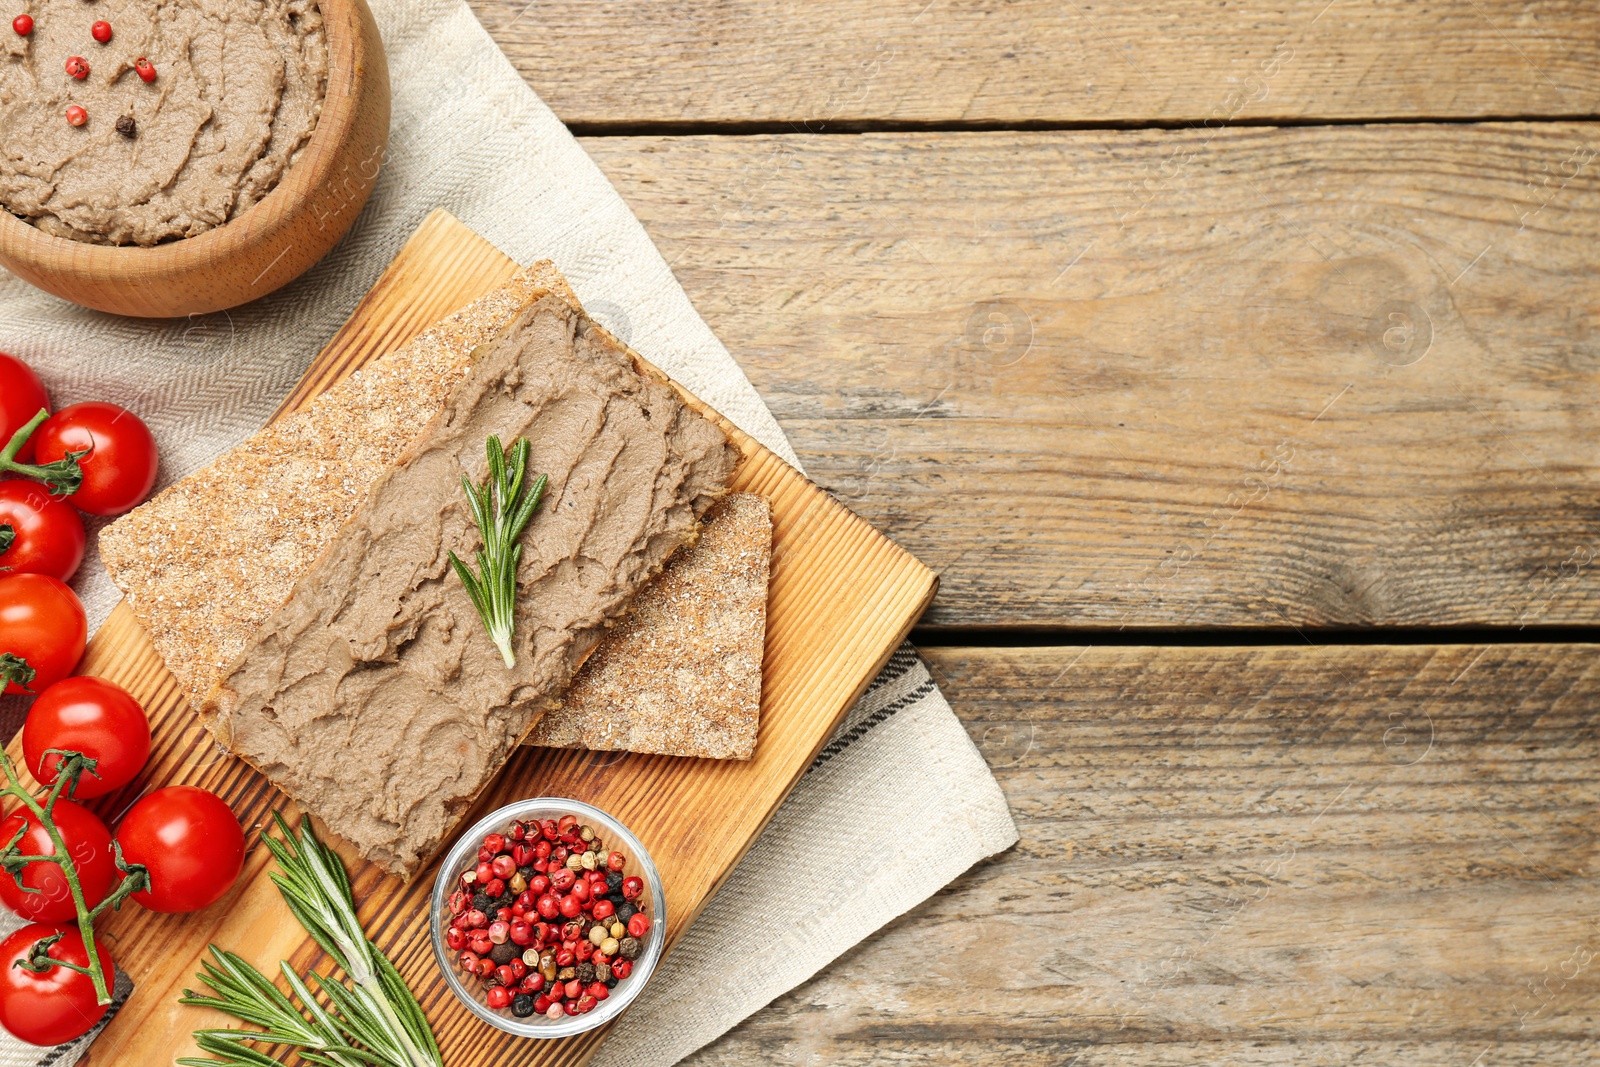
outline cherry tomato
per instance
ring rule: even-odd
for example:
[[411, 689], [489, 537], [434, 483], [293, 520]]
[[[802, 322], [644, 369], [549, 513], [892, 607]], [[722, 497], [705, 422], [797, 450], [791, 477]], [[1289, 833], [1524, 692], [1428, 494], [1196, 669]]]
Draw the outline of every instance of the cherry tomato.
[[[110, 834], [99, 818], [80, 805], [60, 798], [52, 811], [53, 819], [77, 870], [85, 905], [92, 909], [107, 896], [117, 875]], [[27, 864], [21, 872], [21, 883], [0, 868], [0, 901], [20, 917], [36, 922], [75, 922], [77, 913], [69, 886], [59, 866], [54, 861], [37, 861]], [[55, 856], [54, 842], [28, 809], [20, 808], [0, 823], [0, 842], [8, 842], [25, 827], [20, 846], [23, 854]], [[23, 887], [40, 891], [28, 893]]]
[[39, 574], [24, 573], [0, 575], [0, 680], [6, 681], [5, 694], [41, 692], [70, 674], [82, 656], [87, 637], [86, 617], [80, 601], [70, 588], [56, 578]]
[[149, 493], [157, 476], [158, 456], [155, 440], [143, 421], [118, 405], [103, 402], [87, 402], [66, 406], [46, 420], [32, 435], [36, 449], [35, 462], [41, 465], [57, 461], [71, 452], [89, 451], [78, 460], [83, 473], [82, 485], [69, 499], [74, 506], [90, 514], [110, 516], [125, 513], [143, 501]]
[[146, 714], [136, 699], [120, 686], [96, 677], [69, 677], [43, 691], [29, 709], [22, 733], [25, 761], [34, 778], [45, 786], [54, 785], [59, 756], [45, 753], [52, 749], [78, 751], [97, 761], [95, 769], [81, 773], [73, 795], [78, 799], [90, 799], [108, 794], [131, 781], [144, 766], [150, 751], [151, 734]]
[[152, 888], [133, 895], [133, 899], [153, 911], [172, 913], [195, 912], [219, 900], [234, 884], [242, 870], [245, 852], [243, 832], [231, 809], [215, 794], [193, 786], [171, 786], [152, 792], [137, 802], [127, 813], [116, 833], [126, 861], [147, 866]]
[[65, 582], [76, 572], [84, 554], [86, 539], [82, 521], [73, 507], [52, 495], [40, 484], [22, 478], [0, 482], [0, 546], [9, 539], [3, 527], [10, 526], [9, 547], [0, 547], [0, 568], [7, 568], [14, 573], [23, 572], [45, 574]]
[[[98, 1004], [90, 976], [58, 965], [40, 974], [15, 964], [27, 960], [34, 946], [47, 937], [61, 936], [48, 950], [50, 957], [86, 968], [89, 956], [77, 927], [31, 924], [12, 932], [0, 945], [0, 1024], [15, 1038], [36, 1045], [44, 1046], [64, 1044], [90, 1031], [108, 1009]], [[102, 937], [96, 936], [96, 952], [109, 990], [115, 981], [114, 963]]]
[[[41, 408], [49, 410], [48, 395], [35, 372], [27, 365], [13, 356], [0, 352], [0, 448], [4, 447], [15, 433], [33, 419]], [[23, 445], [15, 459], [24, 463], [32, 462], [37, 433]]]

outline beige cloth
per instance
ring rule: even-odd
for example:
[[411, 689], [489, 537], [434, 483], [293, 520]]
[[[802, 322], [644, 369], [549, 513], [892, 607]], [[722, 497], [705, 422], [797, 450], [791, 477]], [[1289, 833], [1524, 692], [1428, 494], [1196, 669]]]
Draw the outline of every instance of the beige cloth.
[[[0, 346], [37, 368], [57, 405], [94, 398], [120, 402], [146, 418], [163, 450], [162, 484], [193, 471], [261, 426], [429, 210], [443, 206], [520, 262], [553, 258], [597, 319], [769, 447], [794, 462], [786, 437], [730, 355], [702, 321], [633, 214], [585, 152], [517, 74], [461, 0], [372, 0], [389, 58], [394, 93], [391, 149], [374, 196], [348, 237], [308, 275], [276, 294], [229, 312], [164, 323], [119, 319], [68, 305], [0, 272]], [[815, 973], [872, 931], [922, 901], [976, 861], [1011, 845], [1017, 833], [995, 780], [909, 645], [894, 659], [601, 1050], [601, 1067], [669, 1065]], [[118, 598], [93, 556], [75, 582], [97, 626]], [[0, 1038], [0, 1067], [72, 1064], [75, 1051], [42, 1052]], [[839, 851], [869, 858], [847, 884], [836, 878]], [[721, 964], [727, 957], [742, 960], [736, 976]]]

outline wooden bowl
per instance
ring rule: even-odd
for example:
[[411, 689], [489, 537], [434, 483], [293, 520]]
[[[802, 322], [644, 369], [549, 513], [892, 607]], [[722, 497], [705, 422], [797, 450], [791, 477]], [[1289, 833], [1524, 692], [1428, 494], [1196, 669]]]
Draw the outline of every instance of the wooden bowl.
[[354, 222], [375, 183], [388, 141], [390, 98], [388, 71], [379, 33], [365, 0], [319, 0], [329, 48], [329, 78], [323, 109], [309, 143], [272, 192], [240, 216], [197, 236], [150, 247], [97, 245], [52, 236], [0, 209], [0, 265], [28, 282], [72, 302], [101, 311], [138, 317], [172, 317], [213, 312], [257, 299], [298, 277], [326, 254]]

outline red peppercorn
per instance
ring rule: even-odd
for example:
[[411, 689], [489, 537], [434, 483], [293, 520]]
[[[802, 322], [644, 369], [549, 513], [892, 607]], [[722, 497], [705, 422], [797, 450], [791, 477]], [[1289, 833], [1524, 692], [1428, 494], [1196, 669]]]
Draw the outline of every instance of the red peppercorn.
[[448, 947], [453, 951], [458, 952], [466, 948], [468, 941], [466, 934], [461, 930], [452, 928], [447, 931], [445, 936]]
[[452, 915], [458, 915], [465, 910], [470, 899], [464, 891], [458, 889], [450, 894], [448, 905], [450, 911]]
[[586, 995], [579, 998], [577, 1005], [577, 1013], [582, 1014], [586, 1013], [593, 1009], [596, 1003], [596, 998]]
[[552, 1003], [550, 997], [542, 995], [536, 998], [534, 1005], [535, 1014], [545, 1014]]
[[598, 899], [593, 902], [591, 913], [594, 919], [598, 921], [607, 919], [615, 913], [615, 906], [609, 899]]
[[532, 864], [533, 868], [536, 872], [543, 873], [547, 872], [550, 865], [548, 860], [542, 859], [538, 859]]
[[101, 19], [92, 24], [91, 29], [91, 36], [98, 42], [102, 44], [108, 43], [112, 39], [113, 33], [110, 23]]
[[606, 865], [610, 870], [619, 872], [624, 869], [626, 861], [621, 853], [612, 851], [607, 857]]
[[493, 943], [498, 944], [505, 943], [509, 935], [509, 925], [506, 921], [497, 920], [488, 927], [488, 936]]
[[513, 959], [510, 963], [515, 980], [520, 982], [528, 973], [529, 968], [520, 956]]
[[504, 894], [506, 889], [506, 884], [503, 878], [496, 877], [490, 879], [483, 887], [483, 892], [490, 897], [498, 898]]
[[541, 860], [547, 860], [552, 852], [552, 847], [549, 841], [540, 839], [533, 844], [533, 849], [535, 858]]
[[642, 879], [636, 876], [625, 878], [622, 884], [622, 893], [625, 900], [631, 901], [639, 899], [642, 895], [644, 890], [644, 884]]
[[638, 912], [630, 918], [627, 924], [627, 933], [634, 938], [643, 938], [650, 928], [651, 922], [648, 916], [642, 912]]
[[633, 962], [626, 959], [617, 959], [610, 964], [613, 976], [619, 980], [626, 979], [631, 973]]
[[492, 867], [488, 862], [480, 862], [474, 870], [475, 880], [478, 885], [485, 886], [495, 877]]
[[565, 833], [574, 830], [578, 825], [579, 820], [574, 814], [568, 814], [561, 817], [557, 823], [557, 828], [559, 833]]
[[575, 898], [581, 903], [589, 901], [592, 894], [590, 882], [585, 881], [576, 881], [569, 891], [571, 897]]
[[513, 918], [510, 907], [501, 907], [496, 910], [495, 917], [497, 921], [504, 922], [508, 922]]
[[583, 984], [576, 979], [572, 979], [566, 983], [564, 991], [567, 998], [569, 999], [578, 997], [582, 995]]
[[68, 58], [65, 64], [65, 70], [72, 77], [80, 80], [86, 78], [90, 72], [89, 64], [82, 56], [73, 56]]
[[517, 867], [530, 865], [537, 857], [533, 847], [526, 843], [518, 843], [512, 847], [511, 857]]
[[509, 939], [516, 945], [526, 947], [532, 944], [534, 940], [534, 929], [531, 924], [523, 920], [513, 920], [509, 928]]
[[503, 1009], [511, 1003], [512, 997], [510, 990], [502, 986], [490, 987], [485, 997], [487, 1005], [493, 1009]]
[[542, 921], [534, 924], [535, 935], [537, 941], [542, 942], [546, 941], [550, 938], [551, 928], [548, 923]]
[[475, 908], [471, 908], [465, 913], [466, 919], [465, 929], [477, 929], [486, 927], [489, 921], [486, 915], [481, 911]]
[[504, 835], [496, 833], [491, 833], [484, 838], [481, 848], [492, 856], [505, 850], [506, 842]]
[[577, 881], [576, 873], [564, 867], [550, 875], [551, 889], [561, 893], [568, 892]]
[[494, 942], [485, 934], [481, 932], [471, 937], [469, 945], [472, 951], [480, 955], [486, 955], [493, 950]]
[[498, 966], [495, 973], [497, 979], [503, 987], [509, 987], [516, 984], [517, 979], [514, 969], [509, 963]]
[[34, 26], [34, 20], [29, 14], [20, 14], [14, 18], [12, 25], [15, 32], [21, 36], [28, 36], [33, 32]]
[[545, 840], [553, 842], [558, 837], [558, 828], [556, 820], [551, 819], [547, 819], [542, 821], [540, 825], [541, 833]]
[[548, 876], [537, 874], [528, 882], [528, 891], [534, 894], [535, 899], [540, 894], [547, 892], [551, 887], [551, 882]]
[[582, 912], [582, 902], [574, 895], [569, 895], [562, 898], [559, 909], [562, 916], [568, 918], [577, 918]]
[[574, 965], [576, 961], [575, 955], [572, 949], [564, 948], [556, 952], [555, 961], [558, 967], [565, 967]]
[[521, 980], [519, 987], [522, 992], [533, 994], [540, 993], [544, 988], [545, 980], [543, 975], [537, 972], [531, 972]]
[[564, 1003], [563, 1008], [566, 1015], [571, 1016], [575, 1016], [579, 1014], [578, 1002], [574, 1000], [569, 1000]]
[[479, 959], [479, 955], [470, 951], [462, 952], [458, 959], [458, 964], [461, 970], [468, 972], [475, 972]]
[[517, 866], [512, 857], [508, 855], [499, 855], [494, 858], [491, 864], [491, 869], [495, 877], [502, 879], [509, 879], [515, 874]]
[[536, 902], [536, 910], [541, 917], [548, 920], [558, 917], [560, 905], [555, 897], [547, 893], [540, 896]]
[[576, 943], [574, 947], [574, 952], [575, 956], [579, 962], [586, 962], [591, 958], [595, 951], [595, 946], [587, 940], [583, 940]]
[[144, 82], [149, 83], [154, 82], [158, 76], [155, 68], [148, 59], [141, 57], [135, 60], [134, 68], [136, 73]]
[[488, 978], [494, 971], [496, 966], [491, 959], [486, 957], [479, 960], [475, 969], [476, 975], [480, 978]]
[[597, 981], [587, 986], [585, 991], [587, 995], [592, 997], [598, 1001], [606, 999], [609, 995], [609, 990], [605, 983]]

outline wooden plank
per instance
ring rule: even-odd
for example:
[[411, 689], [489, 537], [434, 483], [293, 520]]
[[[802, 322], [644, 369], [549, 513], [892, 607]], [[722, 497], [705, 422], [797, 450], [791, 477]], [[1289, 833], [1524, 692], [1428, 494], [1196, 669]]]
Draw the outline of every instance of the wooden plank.
[[477, 15], [519, 71], [564, 120], [586, 130], [681, 124], [793, 123], [799, 132], [829, 131], [872, 123], [1206, 123], [1323, 119], [1560, 116], [1593, 115], [1600, 94], [1600, 10], [1579, 0], [1527, 4], [1490, 0], [1446, 0], [1421, 7], [1378, 0], [1303, 0], [1242, 6], [1214, 0], [1156, 0], [1134, 4], [1063, 4], [1045, 0], [834, 0], [825, 4], [775, 0], [730, 0], [715, 5], [597, 0], [579, 4], [532, 4], [525, 0], [470, 0]]
[[[739, 762], [529, 748], [517, 753], [463, 823], [522, 796], [572, 796], [597, 805], [628, 824], [652, 852], [668, 897], [668, 943], [692, 922], [810, 762], [842, 714], [901, 641], [930, 599], [936, 582], [931, 572], [751, 439], [722, 421], [745, 456], [733, 488], [765, 495], [773, 506], [774, 540], [760, 734], [754, 759]], [[159, 1064], [193, 1052], [190, 1031], [224, 1022], [218, 1014], [177, 1005], [209, 942], [238, 952], [272, 974], [285, 957], [302, 970], [329, 964], [289, 916], [266, 875], [271, 858], [257, 843], [240, 884], [215, 906], [194, 916], [160, 916], [132, 906], [103, 924], [120, 966], [132, 975], [137, 991], [91, 1049], [84, 1063]], [[147, 707], [154, 735], [152, 761], [138, 780], [92, 805], [110, 820], [152, 786], [185, 782], [213, 789], [230, 802], [255, 841], [283, 797], [248, 766], [219, 752], [194, 718], [131, 610], [120, 605], [95, 637], [80, 670], [124, 684]], [[440, 314], [471, 300], [511, 272], [512, 264], [459, 222], [437, 211], [408, 243], [353, 318], [312, 366], [301, 400], [409, 339]], [[345, 850], [366, 930], [403, 972], [430, 1017], [448, 1063], [462, 1067], [584, 1063], [603, 1037], [603, 1030], [569, 1041], [532, 1044], [490, 1029], [459, 1006], [443, 983], [430, 949], [427, 910], [434, 872], [426, 869], [408, 887]], [[8, 750], [20, 763], [20, 740]]]
[[811, 476], [944, 575], [928, 624], [1007, 626], [1327, 626], [1590, 624], [1600, 609], [1593, 564], [1600, 553], [1600, 457], [1591, 411], [1600, 376], [1593, 324], [1600, 214], [1600, 125], [1486, 124], [1191, 131], [890, 134], [832, 137], [589, 138], [584, 143], [642, 218], [696, 304], [781, 418]]
[[1245, 1064], [1576, 1065], [1592, 1063], [1600, 1020], [1600, 948], [1594, 842], [1600, 807], [1600, 646], [932, 649], [924, 655], [1000, 779], [1020, 826], [1022, 841], [870, 940], [820, 977], [762, 1011], [688, 1065], [954, 1063], [1028, 1067]]

